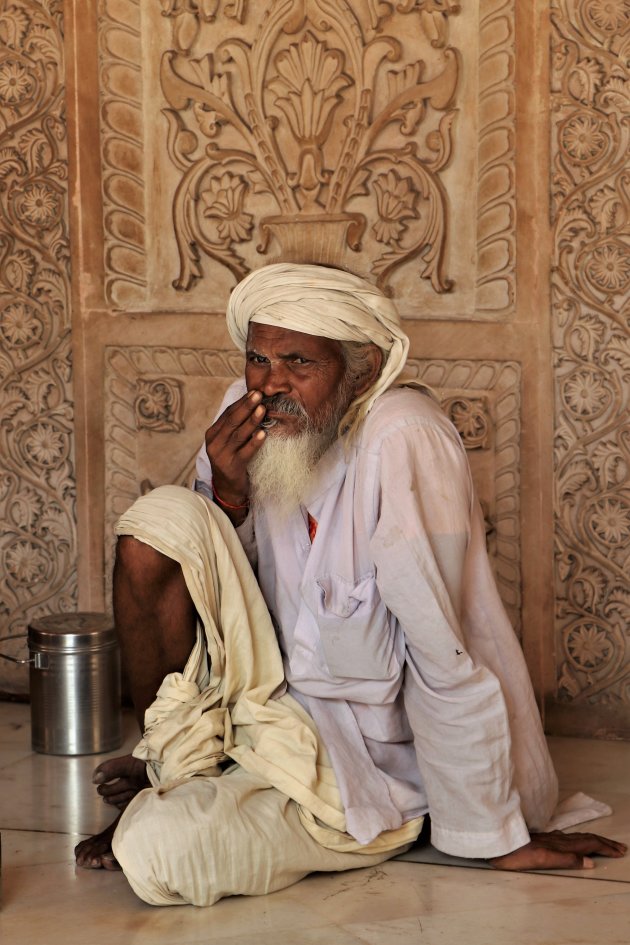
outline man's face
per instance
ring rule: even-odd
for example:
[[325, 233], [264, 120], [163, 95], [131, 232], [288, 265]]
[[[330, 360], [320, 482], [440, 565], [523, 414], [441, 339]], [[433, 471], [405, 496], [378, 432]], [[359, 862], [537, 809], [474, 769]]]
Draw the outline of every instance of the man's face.
[[[315, 429], [320, 430], [338, 410], [340, 389], [346, 373], [346, 367], [340, 343], [337, 341], [283, 328], [250, 323], [246, 351], [246, 382], [248, 390], [256, 389], [262, 392], [264, 406], [267, 398], [277, 397], [301, 407]], [[269, 427], [269, 431], [284, 436], [292, 436], [303, 432], [306, 422], [302, 412], [291, 414], [275, 409], [273, 401], [268, 406], [265, 421], [276, 421]]]

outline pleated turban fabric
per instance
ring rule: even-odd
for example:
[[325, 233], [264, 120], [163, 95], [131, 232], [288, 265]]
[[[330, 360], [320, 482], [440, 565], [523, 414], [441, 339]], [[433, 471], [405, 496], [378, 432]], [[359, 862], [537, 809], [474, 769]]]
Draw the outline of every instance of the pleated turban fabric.
[[230, 297], [226, 314], [228, 331], [239, 350], [245, 350], [250, 321], [337, 340], [376, 344], [384, 352], [384, 364], [380, 375], [374, 384], [352, 404], [350, 425], [352, 432], [358, 427], [379, 395], [391, 386], [404, 368], [410, 342], [401, 328], [399, 316], [393, 303], [376, 287], [358, 276], [336, 269], [306, 264], [278, 263], [261, 268], [251, 273], [235, 287]]

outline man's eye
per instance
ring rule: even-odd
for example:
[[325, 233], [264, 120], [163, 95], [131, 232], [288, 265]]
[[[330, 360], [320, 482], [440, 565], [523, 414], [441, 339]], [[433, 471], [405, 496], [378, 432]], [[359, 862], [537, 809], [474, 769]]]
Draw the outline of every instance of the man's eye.
[[292, 359], [292, 363], [300, 366], [304, 366], [312, 363], [310, 360], [304, 357], [299, 356]]
[[263, 364], [267, 363], [268, 359], [264, 356], [257, 354], [249, 354], [247, 357], [248, 363], [259, 364]]

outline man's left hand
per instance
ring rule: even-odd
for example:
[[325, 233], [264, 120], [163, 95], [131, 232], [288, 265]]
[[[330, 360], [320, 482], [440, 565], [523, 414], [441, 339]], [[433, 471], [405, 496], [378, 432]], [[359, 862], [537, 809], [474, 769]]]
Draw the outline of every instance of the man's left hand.
[[547, 833], [531, 833], [529, 843], [505, 855], [489, 858], [488, 861], [494, 868], [517, 871], [542, 869], [546, 870], [561, 869], [589, 869], [594, 867], [594, 863], [590, 856], [595, 855], [617, 858], [624, 856], [627, 851], [627, 844], [593, 834], [585, 833], [564, 833], [560, 831], [554, 831]]

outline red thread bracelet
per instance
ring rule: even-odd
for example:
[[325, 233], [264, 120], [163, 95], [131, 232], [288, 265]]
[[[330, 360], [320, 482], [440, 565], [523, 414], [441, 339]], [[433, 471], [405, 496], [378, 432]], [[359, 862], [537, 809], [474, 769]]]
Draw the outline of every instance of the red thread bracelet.
[[236, 511], [240, 511], [249, 508], [249, 499], [244, 504], [240, 505], [233, 505], [223, 500], [218, 494], [213, 483], [212, 486], [212, 490], [214, 498], [221, 506], [230, 510]]

